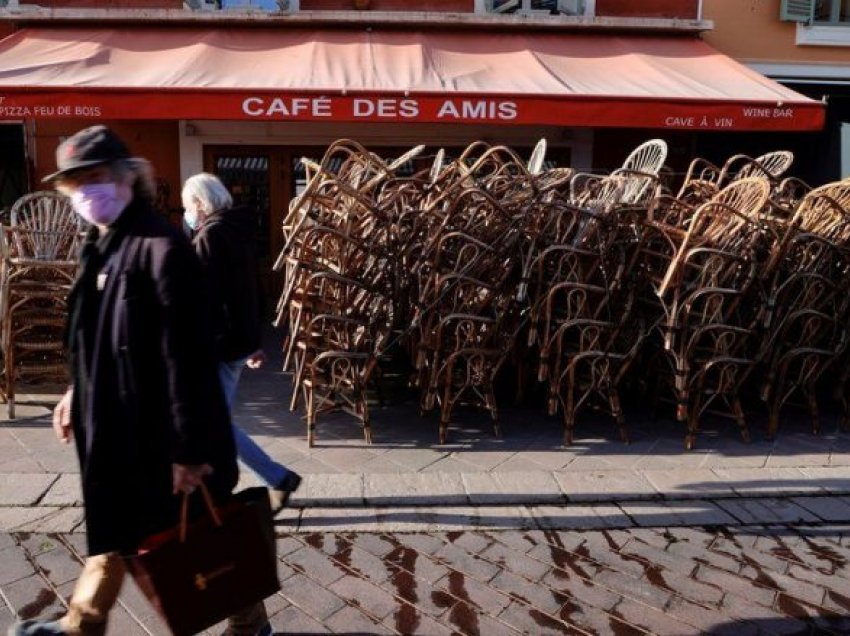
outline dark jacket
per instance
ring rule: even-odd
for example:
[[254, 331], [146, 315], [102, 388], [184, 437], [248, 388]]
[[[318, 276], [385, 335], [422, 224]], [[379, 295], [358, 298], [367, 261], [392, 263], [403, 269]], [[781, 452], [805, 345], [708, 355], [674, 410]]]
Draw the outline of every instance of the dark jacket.
[[206, 218], [193, 239], [193, 244], [205, 270], [214, 308], [213, 313], [216, 324], [217, 349], [220, 360], [229, 362], [246, 357], [261, 348], [261, 337], [259, 313], [259, 287], [257, 277], [256, 232], [256, 213], [251, 207], [241, 206], [215, 212]]
[[89, 554], [113, 551], [132, 552], [143, 538], [176, 523], [179, 499], [172, 494], [172, 464], [211, 464], [215, 472], [206, 481], [216, 497], [223, 497], [233, 489], [238, 478], [231, 424], [219, 381], [208, 321], [208, 300], [197, 282], [201, 268], [188, 240], [152, 211], [147, 203], [137, 200], [128, 207], [104, 238], [92, 229], [83, 248], [80, 273], [69, 297], [68, 344], [74, 382], [72, 422], [81, 468]]

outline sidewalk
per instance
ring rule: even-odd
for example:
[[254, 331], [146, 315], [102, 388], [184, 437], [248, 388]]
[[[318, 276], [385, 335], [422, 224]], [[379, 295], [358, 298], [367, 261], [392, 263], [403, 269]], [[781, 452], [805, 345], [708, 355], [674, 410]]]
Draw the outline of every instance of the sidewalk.
[[[753, 418], [753, 443], [742, 444], [732, 423], [701, 433], [696, 451], [684, 451], [681, 425], [670, 420], [647, 421], [631, 416], [627, 423], [633, 442], [627, 445], [616, 439], [613, 423], [591, 415], [579, 420], [575, 445], [561, 447], [561, 420], [526, 409], [503, 408], [503, 438], [494, 438], [489, 419], [474, 413], [461, 413], [446, 445], [436, 444], [437, 417], [421, 417], [412, 403], [372, 407], [373, 445], [365, 445], [359, 425], [346, 414], [325, 415], [319, 419], [316, 447], [306, 447], [306, 427], [299, 413], [289, 412], [290, 379], [272, 364], [262, 371], [244, 373], [235, 417], [272, 456], [306, 477], [300, 491], [293, 497], [287, 518], [308, 528], [319, 518], [339, 517], [356, 509], [365, 529], [391, 521], [378, 513], [383, 508], [413, 507], [419, 520], [431, 518], [449, 508], [453, 518], [469, 517], [473, 526], [488, 518], [534, 518], [538, 507], [563, 506], [581, 511], [579, 504], [599, 504], [625, 511], [624, 504], [663, 511], [680, 504], [729, 505], [753, 497], [850, 496], [850, 434], [837, 432], [835, 420], [823, 418], [821, 435], [813, 436], [802, 413], [786, 417], [776, 441], [763, 440], [764, 421]], [[45, 524], [54, 531], [67, 532], [77, 529], [80, 522], [78, 468], [72, 447], [57, 443], [50, 424], [50, 404], [59, 397], [54, 393], [20, 394], [16, 421], [0, 421], [0, 530], [32, 529], [33, 524]], [[256, 484], [252, 474], [244, 473], [242, 485]]]
[[[751, 421], [754, 443], [740, 443], [733, 425], [701, 434], [697, 451], [684, 451], [682, 430], [675, 422], [628, 421], [633, 443], [617, 442], [611, 422], [588, 416], [579, 421], [576, 445], [561, 448], [561, 421], [527, 410], [503, 409], [503, 438], [494, 439], [487, 418], [462, 413], [447, 445], [436, 445], [436, 417], [420, 418], [411, 404], [373, 408], [373, 445], [365, 446], [358, 425], [345, 415], [321, 417], [314, 449], [307, 448], [304, 421], [288, 411], [289, 378], [271, 369], [244, 375], [236, 418], [272, 455], [306, 477], [301, 489], [277, 519], [280, 591], [267, 601], [274, 629], [287, 634], [671, 634], [848, 634], [850, 626], [850, 435], [835, 431], [835, 422], [824, 417], [824, 434], [812, 437], [803, 418], [787, 417], [775, 442], [763, 440], [764, 421]], [[19, 395], [18, 420], [0, 422], [0, 632], [17, 617], [61, 615], [86, 547], [74, 448], [57, 443], [50, 422], [50, 406], [59, 396], [45, 392]], [[168, 633], [132, 582], [124, 590], [108, 636]], [[256, 483], [247, 473], [241, 484]]]

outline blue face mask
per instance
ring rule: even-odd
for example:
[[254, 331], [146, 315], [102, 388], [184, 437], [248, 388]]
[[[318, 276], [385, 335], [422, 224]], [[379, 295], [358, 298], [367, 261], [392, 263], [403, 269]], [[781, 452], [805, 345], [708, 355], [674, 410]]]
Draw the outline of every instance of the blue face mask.
[[71, 202], [75, 212], [88, 222], [100, 226], [107, 226], [112, 224], [121, 214], [128, 202], [123, 201], [118, 195], [115, 183], [82, 184], [70, 196]]
[[184, 213], [183, 219], [186, 224], [192, 231], [196, 231], [200, 225], [200, 215], [196, 209], [187, 209]]

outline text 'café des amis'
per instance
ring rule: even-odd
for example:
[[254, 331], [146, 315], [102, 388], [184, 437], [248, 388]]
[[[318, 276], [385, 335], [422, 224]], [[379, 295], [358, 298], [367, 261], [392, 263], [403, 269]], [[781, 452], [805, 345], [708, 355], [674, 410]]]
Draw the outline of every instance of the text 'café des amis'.
[[162, 187], [159, 205], [179, 219], [181, 182], [202, 169], [220, 174], [237, 198], [263, 210], [258, 239], [263, 257], [271, 260], [281, 247], [280, 222], [291, 200], [304, 186], [305, 175], [301, 157], [320, 158], [330, 142], [350, 137], [388, 159], [422, 143], [428, 148], [409, 165], [409, 171], [425, 168], [440, 147], [453, 157], [474, 140], [507, 145], [526, 157], [540, 138], [547, 138], [546, 164], [602, 171], [615, 169], [635, 146], [652, 137], [663, 137], [669, 146], [668, 164], [673, 172], [683, 172], [695, 155], [723, 161], [731, 152], [790, 149], [801, 157], [815, 152], [807, 138], [824, 126], [824, 105], [763, 76], [708, 45], [702, 37], [714, 27], [697, 0], [432, 0], [357, 0], [328, 0], [215, 2], [164, 0], [124, 0], [120, 2], [42, 0], [37, 7], [15, 0], [0, 2], [0, 127], [7, 172], [24, 165], [19, 178], [25, 189], [38, 189], [40, 178], [53, 170], [54, 150], [63, 138], [91, 123], [107, 123], [155, 165]]

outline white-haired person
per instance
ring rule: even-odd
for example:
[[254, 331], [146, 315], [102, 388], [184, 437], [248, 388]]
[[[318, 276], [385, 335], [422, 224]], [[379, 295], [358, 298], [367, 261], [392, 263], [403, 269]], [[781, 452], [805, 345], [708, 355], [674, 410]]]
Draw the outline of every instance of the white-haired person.
[[[232, 412], [238, 382], [244, 367], [259, 368], [265, 360], [261, 347], [260, 309], [255, 240], [256, 211], [249, 206], [234, 206], [231, 195], [217, 176], [207, 173], [199, 173], [186, 180], [182, 190], [182, 201], [185, 209], [184, 222], [194, 233], [193, 244], [207, 275], [213, 306], [219, 364], [219, 374], [227, 403]], [[300, 485], [300, 476], [274, 460], [244, 431], [234, 421], [233, 428], [239, 460], [255, 473], [268, 487], [273, 511], [277, 512], [287, 504], [289, 497]]]

